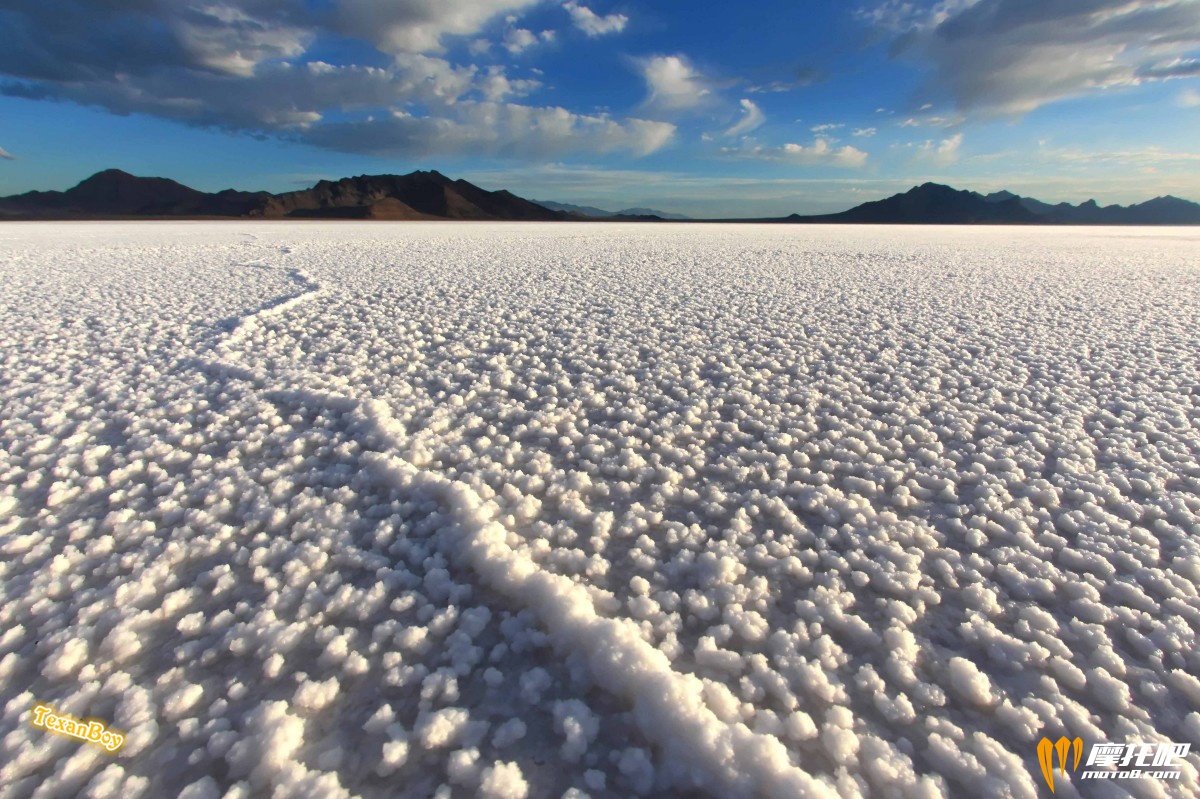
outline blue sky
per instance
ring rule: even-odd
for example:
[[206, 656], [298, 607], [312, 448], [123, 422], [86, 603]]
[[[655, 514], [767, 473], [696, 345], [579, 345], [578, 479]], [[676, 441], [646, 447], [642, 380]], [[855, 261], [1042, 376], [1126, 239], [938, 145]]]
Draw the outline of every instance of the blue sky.
[[103, 167], [171, 177], [202, 189], [295, 189], [325, 178], [429, 168], [529, 197], [617, 208], [639, 205], [703, 216], [832, 212], [931, 180], [983, 191], [1005, 188], [1050, 201], [1134, 202], [1169, 193], [1200, 201], [1200, 4], [1194, 0], [946, 0], [942, 2], [649, 2], [633, 0], [0, 0], [0, 194], [70, 186]]

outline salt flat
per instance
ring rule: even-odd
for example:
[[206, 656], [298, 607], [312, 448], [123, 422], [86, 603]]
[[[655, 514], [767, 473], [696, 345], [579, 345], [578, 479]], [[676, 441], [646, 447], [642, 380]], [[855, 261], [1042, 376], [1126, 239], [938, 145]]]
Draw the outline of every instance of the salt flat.
[[[1189, 229], [909, 228], [580, 224], [8, 223], [0, 227], [0, 700], [0, 796], [395, 796], [1038, 797], [1046, 792], [1035, 749], [1039, 738], [1200, 743], [1200, 230]], [[1194, 796], [1200, 760], [1193, 751], [1179, 780], [1057, 781], [1055, 796]], [[104, 721], [129, 738], [117, 755], [30, 726], [34, 704]]]

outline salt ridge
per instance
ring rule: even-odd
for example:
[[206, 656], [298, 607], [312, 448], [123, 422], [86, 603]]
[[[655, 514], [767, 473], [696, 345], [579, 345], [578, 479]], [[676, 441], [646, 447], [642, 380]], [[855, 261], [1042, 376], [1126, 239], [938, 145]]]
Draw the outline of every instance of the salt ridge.
[[[533, 610], [550, 631], [556, 650], [585, 653], [598, 685], [632, 702], [641, 731], [661, 749], [676, 786], [702, 789], [714, 796], [743, 797], [765, 796], [774, 799], [834, 799], [837, 790], [790, 763], [786, 748], [776, 737], [752, 731], [745, 725], [724, 723], [705, 705], [703, 683], [694, 676], [675, 672], [666, 656], [641, 637], [639, 629], [625, 620], [600, 616], [587, 590], [570, 579], [543, 571], [529, 555], [506, 544], [507, 530], [495, 520], [499, 509], [465, 484], [419, 468], [391, 453], [405, 449], [404, 430], [383, 402], [318, 391], [308, 388], [320, 379], [289, 371], [282, 389], [273, 378], [269, 390], [334, 409], [353, 418], [352, 424], [377, 451], [366, 454], [379, 479], [399, 491], [417, 487], [433, 491], [451, 510], [454, 527], [443, 531], [454, 544], [449, 551], [488, 585], [521, 606]], [[228, 361], [216, 360], [206, 364], [214, 372], [254, 382], [264, 391], [264, 373], [244, 368], [235, 346], [259, 328], [260, 320], [281, 316], [294, 307], [328, 293], [328, 289], [297, 269], [290, 269], [288, 275], [304, 289], [241, 319], [216, 351]]]

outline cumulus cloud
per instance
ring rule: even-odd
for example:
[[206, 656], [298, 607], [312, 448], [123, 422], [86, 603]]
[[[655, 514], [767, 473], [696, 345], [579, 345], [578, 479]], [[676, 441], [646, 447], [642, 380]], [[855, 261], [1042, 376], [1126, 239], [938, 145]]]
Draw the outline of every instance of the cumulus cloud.
[[257, 66], [264, 61], [293, 58], [304, 53], [314, 34], [309, 29], [253, 16], [245, 10], [229, 5], [185, 6], [176, 17], [170, 19], [169, 24], [183, 50], [197, 63], [217, 72], [240, 77], [252, 76]]
[[488, 69], [486, 74], [479, 82], [480, 90], [485, 99], [492, 101], [501, 101], [509, 97], [518, 97], [525, 96], [540, 87], [540, 82], [535, 80], [509, 78], [502, 67], [493, 66]]
[[511, 54], [519, 54], [538, 43], [539, 39], [533, 32], [527, 29], [519, 28], [511, 28], [504, 34], [503, 44], [506, 50]]
[[641, 119], [615, 120], [607, 116], [577, 114], [560, 107], [538, 107], [508, 103], [464, 101], [440, 116], [419, 116], [397, 111], [386, 119], [330, 123], [315, 127], [304, 136], [305, 141], [336, 150], [391, 156], [415, 156], [448, 155], [465, 152], [518, 157], [545, 158], [581, 151], [601, 153], [622, 151], [637, 155], [646, 155], [659, 149], [671, 140], [677, 129], [672, 124]]
[[628, 22], [628, 17], [623, 14], [598, 15], [589, 8], [572, 1], [564, 3], [564, 7], [570, 15], [574, 25], [588, 36], [593, 38], [612, 33], [618, 33], [624, 30]]
[[744, 135], [760, 127], [766, 120], [765, 114], [761, 110], [754, 102], [748, 99], [742, 99], [740, 103], [743, 110], [743, 116], [738, 122], [724, 132], [724, 136], [733, 137]]
[[[481, 76], [475, 67], [460, 67], [436, 57], [405, 53], [387, 68], [312, 62], [303, 65], [275, 64], [261, 66], [253, 79], [235, 80], [204, 73], [187, 75], [184, 80], [169, 70], [134, 80], [114, 77], [87, 82], [44, 86], [48, 96], [99, 106], [120, 113], [147, 113], [191, 124], [255, 132], [280, 132], [317, 123], [331, 110], [350, 112], [396, 108], [415, 101], [434, 108], [449, 108], [472, 92], [494, 91], [496, 72]], [[0, 92], [12, 92], [0, 85]]]
[[[518, 13], [536, 0], [399, 0], [385, 4], [360, 0], [338, 0], [326, 15], [317, 14], [304, 0], [214, 0], [189, 4], [152, 0], [93, 4], [82, 0], [63, 0], [52, 7], [34, 0], [10, 0], [0, 5], [0, 29], [5, 30], [6, 46], [0, 49], [0, 95], [79, 102], [119, 113], [146, 113], [188, 124], [276, 136], [341, 150], [412, 155], [485, 151], [539, 157], [533, 146], [521, 145], [519, 124], [531, 125], [530, 141], [550, 152], [650, 152], [669, 142], [676, 128], [668, 124], [585, 115], [532, 103], [504, 105], [538, 91], [542, 81], [513, 75], [502, 66], [481, 67], [452, 60], [440, 51], [447, 36], [472, 37], [468, 49], [477, 54], [489, 48], [482, 29], [497, 21], [508, 27], [500, 44], [512, 54], [553, 38], [553, 31], [537, 33], [517, 26]], [[308, 49], [319, 37], [357, 36], [389, 57], [379, 66], [311, 60]], [[468, 126], [494, 124], [500, 129], [469, 132]]]
[[0, 160], [16, 160], [15, 156], [14, 156], [3, 148], [0, 146]]
[[1090, 0], [1086, 2], [1032, 3], [1019, 0], [946, 0], [928, 8], [916, 8], [910, 3], [893, 0], [861, 14], [865, 20], [894, 36], [893, 51], [927, 61], [934, 70], [929, 92], [949, 94], [961, 109], [1008, 114], [1023, 114], [1048, 103], [1101, 90], [1200, 74], [1200, 62], [1194, 56], [1200, 45], [1200, 4], [1192, 0], [1158, 0], [1154, 3], [1125, 0]]
[[678, 55], [650, 57], [640, 62], [643, 77], [649, 90], [647, 106], [662, 111], [677, 111], [691, 109], [708, 102], [713, 97], [706, 80], [684, 57]]
[[724, 153], [737, 157], [804, 165], [819, 165], [849, 168], [859, 168], [865, 165], [868, 158], [868, 153], [851, 146], [834, 147], [826, 138], [817, 138], [811, 145], [789, 143], [776, 147], [757, 145], [751, 147], [725, 148]]
[[374, 0], [339, 0], [337, 19], [342, 32], [371, 42], [384, 52], [440, 52], [443, 48], [443, 39], [448, 36], [469, 36], [477, 34], [492, 20], [524, 10], [536, 4], [540, 0], [394, 0], [385, 4]]

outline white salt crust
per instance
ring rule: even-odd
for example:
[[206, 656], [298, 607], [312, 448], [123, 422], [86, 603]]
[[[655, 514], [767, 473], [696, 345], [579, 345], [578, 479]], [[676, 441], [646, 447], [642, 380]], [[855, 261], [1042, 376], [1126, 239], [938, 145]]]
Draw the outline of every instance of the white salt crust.
[[[0, 796], [690, 796], [1039, 796], [1036, 739], [1066, 734], [1090, 740], [1189, 741], [1199, 727], [1200, 531], [1200, 238], [1194, 230], [359, 224], [7, 224], [1, 232], [0, 539], [2, 586]], [[36, 701], [128, 731], [127, 747], [115, 758], [29, 727], [26, 716]], [[1198, 777], [1194, 754], [1181, 781], [1119, 785], [1137, 795], [1188, 796]], [[1091, 792], [1059, 777], [1056, 796]]]

